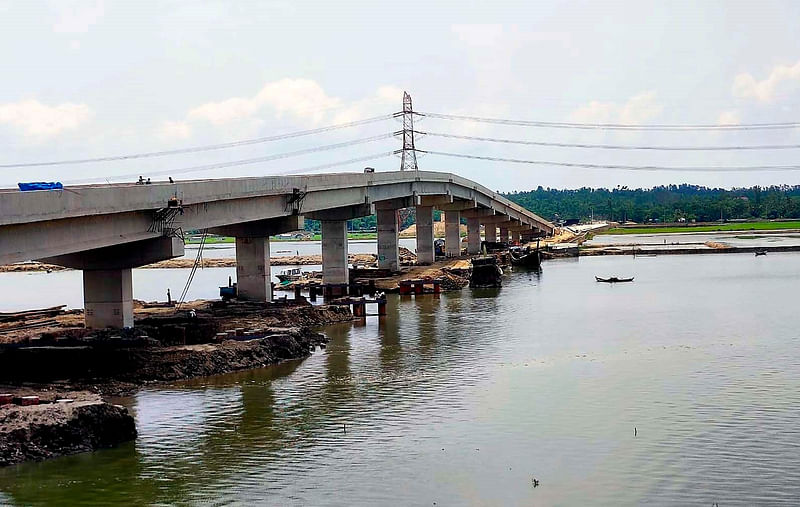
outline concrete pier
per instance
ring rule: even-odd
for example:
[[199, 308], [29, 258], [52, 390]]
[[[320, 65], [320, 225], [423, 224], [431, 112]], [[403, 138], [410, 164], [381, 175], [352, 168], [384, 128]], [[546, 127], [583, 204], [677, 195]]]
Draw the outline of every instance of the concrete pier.
[[521, 232], [521, 238], [523, 243], [528, 243], [532, 241], [534, 233], [532, 230], [525, 230]]
[[376, 210], [377, 222], [377, 233], [378, 267], [381, 269], [388, 269], [394, 271], [399, 270], [398, 229], [397, 210], [392, 208], [379, 208]]
[[134, 323], [133, 314], [133, 300], [132, 271], [129, 267], [121, 269], [83, 270], [85, 324], [87, 328], [104, 328], [109, 327], [116, 328], [133, 327]]
[[467, 217], [467, 238], [468, 240], [467, 253], [471, 255], [475, 255], [480, 253], [481, 242], [480, 229], [480, 222], [478, 217]]
[[417, 264], [429, 264], [433, 263], [435, 259], [434, 245], [433, 206], [416, 206], [416, 230], [417, 252]]
[[348, 259], [348, 247], [347, 240], [346, 221], [342, 220], [337, 220], [333, 221], [321, 221], [322, 239], [323, 284], [346, 284], [349, 282]]
[[490, 242], [497, 242], [498, 240], [497, 227], [495, 223], [484, 223], [484, 231], [485, 241]]
[[519, 244], [520, 240], [520, 232], [517, 230], [512, 230], [511, 233], [511, 239], [512, 243], [517, 244]]
[[507, 243], [509, 240], [509, 231], [508, 229], [504, 227], [500, 227], [500, 234], [499, 241], [503, 243]]
[[461, 255], [460, 219], [460, 211], [445, 211], [445, 247], [446, 257], [457, 257]]
[[270, 269], [270, 249], [268, 237], [236, 237], [237, 288], [239, 299], [254, 301], [271, 301], [272, 297]]

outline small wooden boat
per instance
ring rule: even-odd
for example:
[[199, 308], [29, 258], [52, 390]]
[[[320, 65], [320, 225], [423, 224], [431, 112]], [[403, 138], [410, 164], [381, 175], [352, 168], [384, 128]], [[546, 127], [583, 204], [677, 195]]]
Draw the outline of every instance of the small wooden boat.
[[756, 250], [755, 252], [755, 256], [763, 256], [767, 255], [767, 251], [765, 250]]
[[509, 251], [511, 263], [512, 265], [533, 268], [538, 268], [541, 263], [541, 258], [539, 250], [528, 248], [524, 249], [516, 248]]
[[634, 279], [634, 277], [626, 278], [621, 278], [615, 277], [617, 276], [607, 278], [603, 278], [596, 276], [595, 277], [597, 282], [612, 283], [628, 282], [632, 282]]
[[501, 287], [503, 271], [498, 264], [495, 256], [486, 256], [485, 257], [473, 258], [471, 262], [472, 268], [469, 284], [470, 287]]
[[302, 276], [301, 273], [301, 268], [291, 268], [283, 270], [278, 274], [276, 276], [280, 282], [288, 282], [300, 280]]

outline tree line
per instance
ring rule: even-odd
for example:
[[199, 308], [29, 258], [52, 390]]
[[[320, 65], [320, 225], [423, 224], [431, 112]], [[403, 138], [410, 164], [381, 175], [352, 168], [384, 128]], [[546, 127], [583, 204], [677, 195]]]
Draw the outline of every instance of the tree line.
[[535, 190], [507, 193], [505, 197], [546, 218], [577, 219], [586, 220], [590, 218], [618, 221], [646, 222], [650, 221], [673, 222], [681, 220], [711, 221], [737, 219], [757, 219], [800, 218], [800, 185], [780, 185], [776, 186], [724, 189], [685, 184], [653, 187], [649, 189], [633, 189], [623, 186], [611, 189], [602, 188], [598, 189], [586, 188], [564, 190], [539, 187]]

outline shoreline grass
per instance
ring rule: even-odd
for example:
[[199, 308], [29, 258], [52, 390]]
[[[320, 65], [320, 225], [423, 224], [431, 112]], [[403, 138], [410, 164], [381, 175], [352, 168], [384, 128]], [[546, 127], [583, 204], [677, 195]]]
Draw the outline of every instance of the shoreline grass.
[[798, 221], [792, 221], [772, 222], [768, 221], [756, 222], [745, 222], [680, 226], [650, 226], [623, 228], [614, 228], [598, 233], [604, 235], [614, 234], [618, 235], [635, 234], [653, 234], [676, 233], [701, 232], [748, 231], [795, 229], [800, 229], [800, 220]]

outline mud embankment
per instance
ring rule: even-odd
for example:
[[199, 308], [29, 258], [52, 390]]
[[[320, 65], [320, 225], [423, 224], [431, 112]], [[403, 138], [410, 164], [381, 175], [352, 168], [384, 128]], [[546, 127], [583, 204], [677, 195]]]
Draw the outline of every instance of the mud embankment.
[[347, 306], [313, 306], [305, 302], [269, 303], [233, 302], [229, 303], [198, 301], [186, 309], [158, 308], [139, 309], [136, 314], [135, 328], [122, 330], [90, 330], [77, 325], [72, 318], [65, 327], [48, 327], [47, 331], [29, 330], [14, 334], [15, 340], [0, 347], [0, 382], [10, 384], [50, 385], [54, 383], [76, 389], [88, 389], [107, 394], [121, 394], [133, 391], [140, 385], [151, 382], [165, 382], [259, 367], [308, 356], [314, 348], [325, 342], [325, 336], [313, 330], [316, 326], [352, 320], [352, 314]]
[[[79, 314], [49, 314], [59, 309], [46, 309], [47, 317], [55, 323], [43, 329], [24, 328], [6, 334], [6, 341], [0, 347], [0, 466], [82, 452], [113, 446], [136, 437], [135, 421], [124, 407], [103, 402], [98, 393], [109, 395], [129, 394], [144, 384], [166, 382], [260, 367], [307, 356], [328, 339], [312, 328], [320, 325], [351, 320], [352, 314], [347, 306], [312, 306], [306, 301], [289, 301], [278, 303], [194, 301], [181, 309], [162, 306], [136, 308], [134, 328], [94, 330], [82, 327]], [[38, 396], [43, 404], [28, 404], [30, 395]], [[42, 312], [22, 312], [21, 318]]]
[[[43, 405], [21, 406], [12, 404], [0, 405], [0, 467], [33, 460], [40, 460], [110, 447], [135, 439], [137, 435], [133, 418], [124, 407], [103, 402], [98, 395], [84, 392], [74, 392], [58, 393], [48, 392], [41, 395]], [[30, 395], [31, 391], [16, 391], [15, 395]]]

